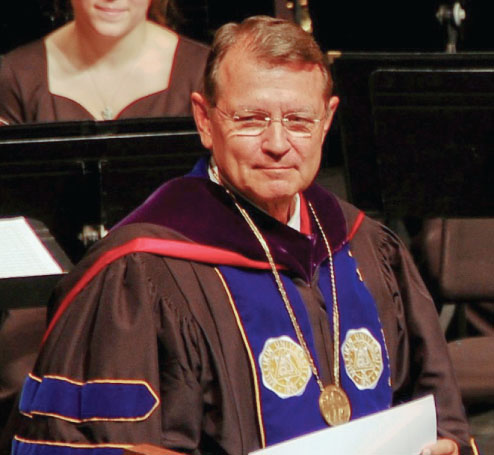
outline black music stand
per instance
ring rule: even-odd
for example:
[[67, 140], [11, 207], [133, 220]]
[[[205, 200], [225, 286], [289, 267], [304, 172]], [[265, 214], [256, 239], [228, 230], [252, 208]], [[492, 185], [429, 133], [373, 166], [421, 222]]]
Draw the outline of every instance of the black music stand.
[[494, 167], [494, 138], [492, 131], [494, 124], [494, 65], [493, 68], [473, 69], [384, 69], [373, 72], [370, 79], [371, 101], [383, 211], [387, 218], [416, 217], [494, 217], [494, 191], [490, 180]]
[[73, 262], [78, 261], [86, 249], [79, 237], [87, 232], [98, 235], [103, 228], [108, 229], [146, 199], [149, 194], [165, 181], [188, 172], [204, 152], [192, 118], [182, 118], [159, 118], [131, 119], [102, 122], [90, 121], [8, 126], [0, 128], [0, 216], [24, 216], [40, 220], [44, 223]]
[[[421, 132], [427, 125], [420, 124], [421, 128], [406, 127], [407, 118], [402, 116], [400, 101], [395, 97], [395, 107], [390, 107], [384, 115], [385, 106], [378, 103], [386, 102], [382, 96], [377, 97], [371, 94], [371, 90], [378, 90], [373, 74], [382, 71], [434, 70], [451, 71], [494, 69], [494, 53], [471, 53], [454, 54], [436, 53], [345, 53], [334, 61], [331, 68], [335, 83], [335, 93], [341, 97], [336, 119], [340, 128], [347, 190], [349, 200], [365, 211], [378, 216], [383, 216], [383, 191], [390, 198], [392, 190], [384, 188], [380, 175], [385, 171], [379, 168], [384, 162], [378, 163], [378, 154], [384, 154], [383, 148], [378, 152], [377, 141], [380, 147], [386, 147], [385, 141], [395, 141], [395, 145], [402, 142], [411, 143], [404, 140], [415, 134], [419, 141]], [[395, 136], [383, 138], [385, 117], [392, 121], [395, 115], [402, 118], [397, 127]], [[452, 211], [452, 207], [421, 208], [410, 207], [410, 211], [417, 209], [417, 215], [427, 213], [438, 216], [444, 215]], [[412, 86], [403, 85], [395, 90], [394, 96], [398, 96], [401, 90], [414, 90]], [[440, 94], [439, 89], [430, 88], [429, 95]], [[393, 174], [383, 174], [387, 186]], [[466, 205], [463, 213], [474, 216], [473, 209], [468, 211]], [[449, 110], [447, 103], [442, 109], [436, 103], [436, 109]], [[417, 92], [414, 102], [418, 103], [421, 95]], [[396, 211], [396, 207], [388, 207], [391, 200], [387, 199], [388, 209]], [[448, 97], [455, 91], [449, 87]], [[446, 141], [442, 144], [451, 143], [451, 135]], [[375, 124], [374, 112], [379, 116]], [[410, 104], [408, 112], [415, 109]], [[397, 134], [405, 134], [400, 140]], [[398, 177], [394, 185], [399, 185]], [[426, 197], [421, 200], [428, 202]], [[472, 170], [468, 175], [474, 175]], [[437, 97], [436, 102], [442, 101]], [[458, 107], [457, 112], [463, 109]]]

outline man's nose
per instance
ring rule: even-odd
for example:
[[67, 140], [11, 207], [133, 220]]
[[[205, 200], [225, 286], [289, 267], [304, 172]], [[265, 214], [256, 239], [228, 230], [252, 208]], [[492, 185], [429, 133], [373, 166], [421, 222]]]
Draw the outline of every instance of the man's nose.
[[286, 153], [290, 147], [290, 143], [288, 140], [288, 133], [284, 127], [281, 119], [273, 119], [267, 127], [263, 134], [263, 146], [265, 150], [271, 152], [271, 153], [282, 154]]

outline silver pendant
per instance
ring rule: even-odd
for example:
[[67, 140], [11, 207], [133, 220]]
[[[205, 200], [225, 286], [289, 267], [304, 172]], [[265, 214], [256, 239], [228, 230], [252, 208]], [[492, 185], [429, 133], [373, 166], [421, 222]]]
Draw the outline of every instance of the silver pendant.
[[112, 120], [114, 117], [113, 111], [111, 107], [107, 106], [106, 105], [102, 111], [101, 110], [102, 118], [105, 120]]

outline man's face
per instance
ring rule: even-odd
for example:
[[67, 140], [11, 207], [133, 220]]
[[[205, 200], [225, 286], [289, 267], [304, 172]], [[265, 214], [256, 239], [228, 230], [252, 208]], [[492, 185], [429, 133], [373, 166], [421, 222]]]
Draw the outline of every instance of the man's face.
[[322, 121], [316, 125], [311, 137], [297, 137], [286, 131], [279, 120], [272, 122], [264, 132], [257, 136], [236, 135], [234, 122], [216, 109], [208, 109], [206, 128], [201, 133], [203, 144], [211, 150], [222, 178], [232, 185], [242, 194], [273, 215], [273, 207], [290, 205], [296, 193], [305, 189], [312, 183], [319, 169], [322, 145], [338, 102], [337, 98], [332, 98], [327, 104], [324, 99], [324, 78], [318, 66], [309, 64], [271, 65], [258, 61], [255, 57], [234, 47], [228, 51], [220, 66], [218, 76], [218, 93], [216, 106], [229, 115], [244, 110], [265, 112], [274, 120], [290, 113], [302, 113]]

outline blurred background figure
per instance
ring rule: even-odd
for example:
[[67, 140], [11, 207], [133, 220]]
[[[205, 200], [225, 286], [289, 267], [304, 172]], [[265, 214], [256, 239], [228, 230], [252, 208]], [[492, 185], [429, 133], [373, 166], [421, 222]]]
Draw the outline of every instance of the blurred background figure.
[[68, 4], [55, 4], [53, 23], [72, 17], [68, 22], [42, 38], [7, 53], [2, 59], [0, 69], [0, 118], [7, 124], [64, 120], [110, 120], [118, 118], [164, 116], [190, 116], [189, 94], [200, 87], [208, 47], [176, 33], [166, 26], [166, 13], [172, 8], [168, 0], [73, 0]]

